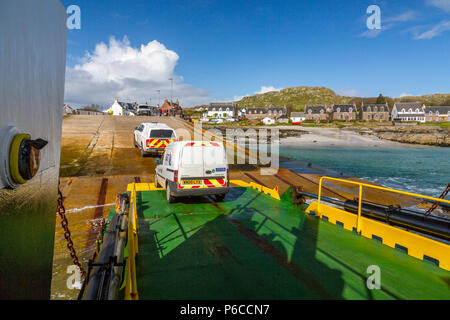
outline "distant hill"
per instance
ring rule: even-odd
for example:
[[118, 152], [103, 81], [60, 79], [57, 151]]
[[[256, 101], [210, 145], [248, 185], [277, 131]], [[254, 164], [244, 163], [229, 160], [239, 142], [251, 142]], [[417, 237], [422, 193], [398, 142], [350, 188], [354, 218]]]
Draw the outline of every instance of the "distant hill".
[[306, 104], [311, 105], [320, 105], [341, 104], [348, 103], [351, 98], [337, 95], [333, 90], [323, 87], [293, 87], [275, 91], [269, 92], [252, 96], [245, 97], [238, 102], [238, 105], [250, 107], [283, 107], [292, 105], [293, 110], [302, 110]]
[[[340, 96], [330, 89], [325, 87], [294, 87], [283, 89], [279, 91], [274, 91], [246, 97], [237, 102], [239, 106], [256, 107], [292, 107], [291, 111], [303, 111], [306, 105], [324, 105], [356, 103], [359, 108], [362, 102], [367, 103], [376, 103], [378, 97], [370, 98], [352, 97]], [[397, 98], [384, 97], [391, 108], [395, 102], [411, 102], [415, 101], [423, 103], [427, 105], [450, 105], [450, 94], [433, 94], [429, 95]]]

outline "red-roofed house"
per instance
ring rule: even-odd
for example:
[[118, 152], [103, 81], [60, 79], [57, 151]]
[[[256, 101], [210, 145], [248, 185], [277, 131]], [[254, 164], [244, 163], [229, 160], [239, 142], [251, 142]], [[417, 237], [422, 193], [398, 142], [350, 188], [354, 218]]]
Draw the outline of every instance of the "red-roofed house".
[[165, 99], [163, 104], [160, 108], [163, 116], [180, 116], [182, 113], [182, 109], [180, 105], [179, 106], [178, 98], [176, 102], [170, 101], [169, 101], [166, 99]]

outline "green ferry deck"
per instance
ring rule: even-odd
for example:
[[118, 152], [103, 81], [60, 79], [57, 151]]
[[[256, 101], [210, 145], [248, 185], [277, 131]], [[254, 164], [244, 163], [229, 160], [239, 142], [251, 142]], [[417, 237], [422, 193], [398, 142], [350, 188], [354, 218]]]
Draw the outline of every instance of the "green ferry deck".
[[[278, 199], [252, 187], [233, 187], [223, 202], [216, 203], [209, 197], [188, 199], [172, 204], [166, 202], [165, 191], [156, 189], [153, 184], [133, 184], [128, 186], [131, 193], [131, 203], [128, 208], [129, 213], [135, 208], [136, 216], [137, 237], [135, 249], [130, 248], [130, 231], [125, 251], [126, 266], [118, 297], [132, 299], [391, 299], [450, 299], [449, 281], [450, 272], [431, 262], [415, 258], [400, 250], [384, 245], [377, 239], [369, 239], [345, 228], [340, 223], [334, 224], [316, 215], [306, 213], [292, 203], [291, 194], [287, 192]], [[370, 266], [378, 266], [381, 271], [381, 289], [369, 289], [366, 282], [371, 273]], [[130, 254], [136, 251], [134, 262], [136, 268], [130, 267]], [[110, 221], [117, 212], [111, 209]], [[444, 245], [444, 252], [448, 253], [448, 245]]]

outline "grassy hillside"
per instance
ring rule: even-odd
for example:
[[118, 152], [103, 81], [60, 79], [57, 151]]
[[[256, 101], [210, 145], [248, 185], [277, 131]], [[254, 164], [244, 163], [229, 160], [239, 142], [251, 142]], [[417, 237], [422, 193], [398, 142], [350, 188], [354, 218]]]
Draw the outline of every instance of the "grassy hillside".
[[[325, 105], [355, 103], [359, 108], [362, 103], [376, 103], [378, 97], [347, 97], [338, 95], [331, 89], [323, 87], [293, 87], [276, 91], [245, 97], [238, 102], [238, 106], [257, 107], [287, 107], [292, 106], [292, 111], [303, 111], [306, 105]], [[420, 102], [426, 105], [450, 105], [450, 94], [430, 94], [430, 95], [396, 98], [384, 97], [391, 108], [395, 102]]]
[[323, 87], [293, 87], [291, 88], [287, 88], [280, 91], [276, 91], [245, 97], [237, 103], [239, 104], [237, 105], [251, 107], [283, 107], [291, 105], [293, 106], [293, 110], [303, 110], [305, 105], [319, 105], [342, 104], [347, 103], [352, 99], [349, 97], [338, 96], [333, 90]]

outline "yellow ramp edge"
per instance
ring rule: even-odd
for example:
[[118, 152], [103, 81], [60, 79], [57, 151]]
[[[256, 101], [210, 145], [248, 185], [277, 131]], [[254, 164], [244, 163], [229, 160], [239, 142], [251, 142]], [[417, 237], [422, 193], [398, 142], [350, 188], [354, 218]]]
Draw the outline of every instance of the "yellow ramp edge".
[[[407, 254], [424, 261], [424, 256], [430, 257], [439, 261], [439, 267], [450, 272], [450, 246], [444, 243], [413, 233], [361, 216], [360, 219], [361, 235], [367, 238], [371, 239], [375, 236], [381, 238], [383, 244], [393, 248], [399, 245], [408, 249]], [[312, 212], [321, 219], [325, 215], [330, 223], [337, 224], [338, 221], [343, 224], [344, 228], [351, 231], [357, 228], [357, 215], [337, 208], [320, 203], [320, 211], [317, 210], [318, 205], [317, 201], [313, 201], [309, 206], [305, 212], [309, 214]]]

